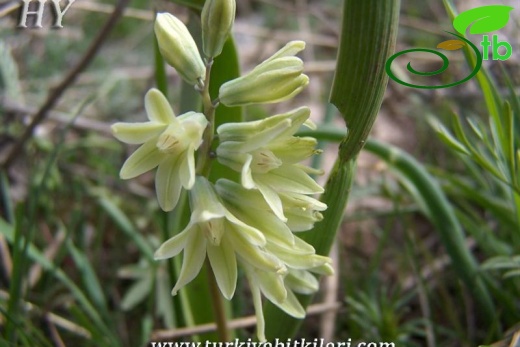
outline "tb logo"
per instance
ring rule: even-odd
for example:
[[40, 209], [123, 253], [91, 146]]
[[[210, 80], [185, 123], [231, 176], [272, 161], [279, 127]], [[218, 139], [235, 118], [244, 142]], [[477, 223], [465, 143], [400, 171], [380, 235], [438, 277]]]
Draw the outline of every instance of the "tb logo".
[[[27, 28], [27, 20], [28, 16], [36, 16], [36, 20], [34, 26], [36, 28], [42, 28], [42, 23], [45, 7], [45, 3], [49, 0], [21, 0], [23, 4], [21, 10], [20, 21], [18, 25], [19, 28]], [[76, 0], [69, 0], [68, 3], [62, 11], [60, 4], [60, 0], [50, 0], [53, 6], [54, 18], [54, 22], [53, 27], [58, 28], [63, 28], [62, 21], [65, 14], [71, 6]], [[34, 4], [31, 9], [30, 8], [31, 3], [35, 3]]]

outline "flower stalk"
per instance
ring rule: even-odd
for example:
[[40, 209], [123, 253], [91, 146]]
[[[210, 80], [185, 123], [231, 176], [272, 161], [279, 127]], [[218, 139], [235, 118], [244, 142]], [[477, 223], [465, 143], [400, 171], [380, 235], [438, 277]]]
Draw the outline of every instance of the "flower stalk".
[[196, 172], [200, 176], [208, 177], [210, 171], [212, 158], [213, 156], [211, 152], [215, 129], [215, 110], [218, 103], [214, 103], [211, 99], [209, 90], [211, 70], [213, 63], [213, 58], [209, 58], [206, 64], [206, 75], [204, 80], [197, 87], [201, 94], [203, 106], [203, 113], [208, 121], [208, 125], [203, 135], [203, 142], [199, 150], [199, 154]]
[[[218, 103], [214, 103], [211, 99], [209, 90], [211, 70], [213, 63], [213, 58], [209, 58], [206, 64], [206, 75], [200, 90], [203, 106], [203, 113], [208, 121], [208, 125], [203, 135], [203, 142], [199, 150], [198, 161], [196, 171], [197, 175], [208, 177], [210, 172], [212, 159], [212, 146], [215, 130], [215, 110]], [[206, 266], [210, 292], [212, 300], [215, 321], [217, 326], [217, 333], [221, 342], [230, 341], [230, 337], [225, 309], [223, 300], [223, 296], [219, 289], [213, 269], [208, 259], [206, 259]]]
[[[319, 152], [314, 138], [294, 135], [302, 125], [314, 129], [309, 108], [303, 107], [256, 121], [238, 123], [224, 122], [216, 129], [216, 109], [220, 103], [229, 107], [285, 101], [298, 93], [308, 84], [308, 77], [303, 74], [303, 62], [295, 55], [306, 47], [303, 41], [292, 41], [247, 74], [218, 85], [218, 98], [211, 100], [210, 80], [214, 58], [220, 54], [234, 20], [235, 0], [207, 0], [202, 13], [203, 58], [185, 25], [170, 13], [158, 13], [154, 27], [161, 53], [169, 64], [201, 95], [203, 112], [188, 112], [176, 117], [166, 95], [156, 89], [149, 90], [145, 99], [148, 122], [117, 123], [112, 126], [114, 135], [123, 142], [142, 145], [126, 160], [120, 174], [121, 178], [129, 179], [156, 168], [156, 191], [160, 207], [167, 212], [178, 207], [181, 194], [188, 193], [191, 214], [190, 221], [181, 232], [165, 233], [166, 239], [154, 254], [155, 260], [169, 259], [183, 252], [183, 259], [172, 296], [195, 278], [206, 263], [209, 289], [220, 341], [230, 341], [224, 299], [231, 300], [236, 291], [238, 266], [244, 269], [254, 297], [257, 320], [257, 335], [261, 342], [265, 340], [263, 311], [261, 307], [262, 296], [293, 317], [302, 319], [306, 312], [295, 294], [311, 294], [319, 289], [313, 274], [331, 273], [330, 259], [316, 253], [315, 248], [293, 233], [310, 229], [323, 218], [322, 212], [328, 207], [311, 196], [324, 191], [310, 176], [323, 173], [301, 163]], [[214, 159], [241, 175], [235, 182], [223, 177], [208, 179]]]

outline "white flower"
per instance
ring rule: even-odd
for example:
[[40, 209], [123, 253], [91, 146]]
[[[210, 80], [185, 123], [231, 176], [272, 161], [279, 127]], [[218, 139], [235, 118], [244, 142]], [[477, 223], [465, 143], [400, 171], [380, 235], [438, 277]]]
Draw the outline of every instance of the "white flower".
[[266, 242], [264, 235], [257, 229], [248, 225], [237, 218], [224, 207], [214, 190], [213, 186], [203, 177], [197, 176], [196, 182], [190, 193], [190, 204], [193, 211], [188, 226], [182, 231], [162, 244], [155, 254], [155, 259], [164, 259], [174, 257], [184, 249], [183, 263], [177, 282], [171, 293], [176, 294], [178, 290], [191, 281], [199, 273], [207, 253], [208, 257], [219, 287], [225, 298], [231, 299], [235, 291], [237, 275], [237, 258], [251, 267], [278, 274], [285, 274], [287, 270], [283, 263], [264, 249]]
[[[217, 157], [219, 162], [241, 173], [241, 185], [248, 189], [258, 189], [275, 214], [283, 221], [287, 221], [283, 207], [281, 194], [285, 194], [288, 199], [294, 198], [296, 193], [300, 195], [322, 193], [323, 189], [308, 174], [312, 169], [299, 164], [299, 162], [321, 151], [315, 150], [316, 140], [310, 137], [298, 137], [292, 136], [302, 124], [313, 126], [307, 122], [310, 112], [307, 107], [302, 107], [286, 113], [274, 116], [258, 121], [239, 123], [229, 123], [221, 125], [217, 130], [221, 142], [217, 149]], [[315, 208], [315, 210], [322, 210], [325, 208]]]
[[221, 54], [225, 42], [230, 34], [235, 18], [236, 4], [235, 0], [206, 0], [201, 14], [203, 50], [207, 57], [215, 57]]
[[308, 76], [303, 73], [303, 61], [294, 55], [305, 48], [305, 43], [302, 41], [292, 41], [269, 58], [257, 66], [247, 74], [227, 82], [222, 85], [219, 90], [219, 99], [221, 103], [227, 106], [238, 106], [259, 103], [271, 103], [280, 102], [291, 98], [299, 93], [309, 82]]
[[140, 123], [117, 123], [111, 126], [114, 136], [121, 141], [130, 144], [142, 144], [125, 162], [120, 172], [121, 179], [131, 179], [157, 167], [158, 167], [155, 181], [158, 200], [162, 210], [171, 211], [177, 204], [182, 187], [186, 189], [191, 189], [195, 181], [195, 165], [194, 152], [201, 145], [203, 132], [207, 125], [207, 120], [202, 113], [189, 112], [177, 117], [175, 115], [164, 95], [158, 89], [152, 89], [145, 95], [145, 107], [149, 121]]
[[195, 42], [185, 25], [176, 17], [168, 13], [158, 13], [156, 19], [154, 29], [158, 42], [160, 51], [165, 60], [176, 69], [176, 70], [187, 83], [194, 85], [205, 78], [206, 69]]

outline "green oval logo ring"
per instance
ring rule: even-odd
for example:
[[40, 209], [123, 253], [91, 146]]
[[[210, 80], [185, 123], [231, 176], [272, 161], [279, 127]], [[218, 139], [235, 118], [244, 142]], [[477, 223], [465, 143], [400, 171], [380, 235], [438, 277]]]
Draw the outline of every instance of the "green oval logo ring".
[[411, 65], [411, 61], [407, 65], [407, 70], [413, 74], [423, 76], [430, 76], [437, 75], [445, 71], [449, 66], [449, 59], [442, 53], [432, 49], [420, 48], [405, 50], [392, 55], [387, 61], [385, 65], [385, 69], [390, 78], [398, 83], [412, 88], [429, 89], [439, 89], [452, 87], [466, 82], [475, 76], [479, 71], [482, 65], [483, 60], [482, 55], [475, 45], [464, 37], [451, 32], [446, 32], [457, 37], [469, 45], [475, 53], [477, 62], [474, 68], [468, 76], [463, 79], [446, 85], [430, 86], [412, 84], [399, 79], [391, 70], [391, 65], [395, 59], [402, 55], [413, 52], [425, 52], [434, 54], [440, 57], [444, 64], [437, 70], [429, 72], [423, 72], [415, 70]]

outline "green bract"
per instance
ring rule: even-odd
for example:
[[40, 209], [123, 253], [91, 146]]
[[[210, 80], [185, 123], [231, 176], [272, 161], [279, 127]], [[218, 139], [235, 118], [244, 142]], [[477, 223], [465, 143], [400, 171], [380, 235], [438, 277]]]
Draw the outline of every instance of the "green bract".
[[305, 48], [305, 43], [302, 41], [292, 41], [269, 58], [256, 67], [248, 74], [225, 83], [220, 87], [219, 94], [219, 98], [220, 102], [227, 106], [237, 106], [262, 103], [274, 103], [283, 101], [291, 98], [300, 92], [309, 82], [308, 76], [303, 73], [303, 61], [294, 55]]
[[142, 123], [117, 123], [111, 126], [114, 136], [123, 142], [131, 144], [142, 144], [125, 162], [120, 172], [121, 178], [128, 179], [133, 178], [157, 167], [156, 182], [156, 188], [159, 204], [164, 211], [171, 211], [177, 204], [182, 187], [190, 190], [195, 180], [195, 165], [194, 152], [202, 142], [202, 135], [207, 125], [207, 121], [202, 113], [189, 112], [178, 117], [175, 116], [167, 100], [159, 90], [152, 89], [145, 95], [145, 106], [149, 121]]
[[203, 51], [207, 57], [215, 57], [221, 54], [225, 42], [231, 31], [235, 18], [236, 4], [234, 0], [206, 0], [201, 14]]
[[181, 76], [188, 84], [196, 85], [199, 81], [204, 79], [206, 73], [206, 69], [195, 42], [185, 25], [178, 19], [174, 16], [168, 13], [158, 13], [156, 19], [154, 28], [161, 53], [164, 58]]

